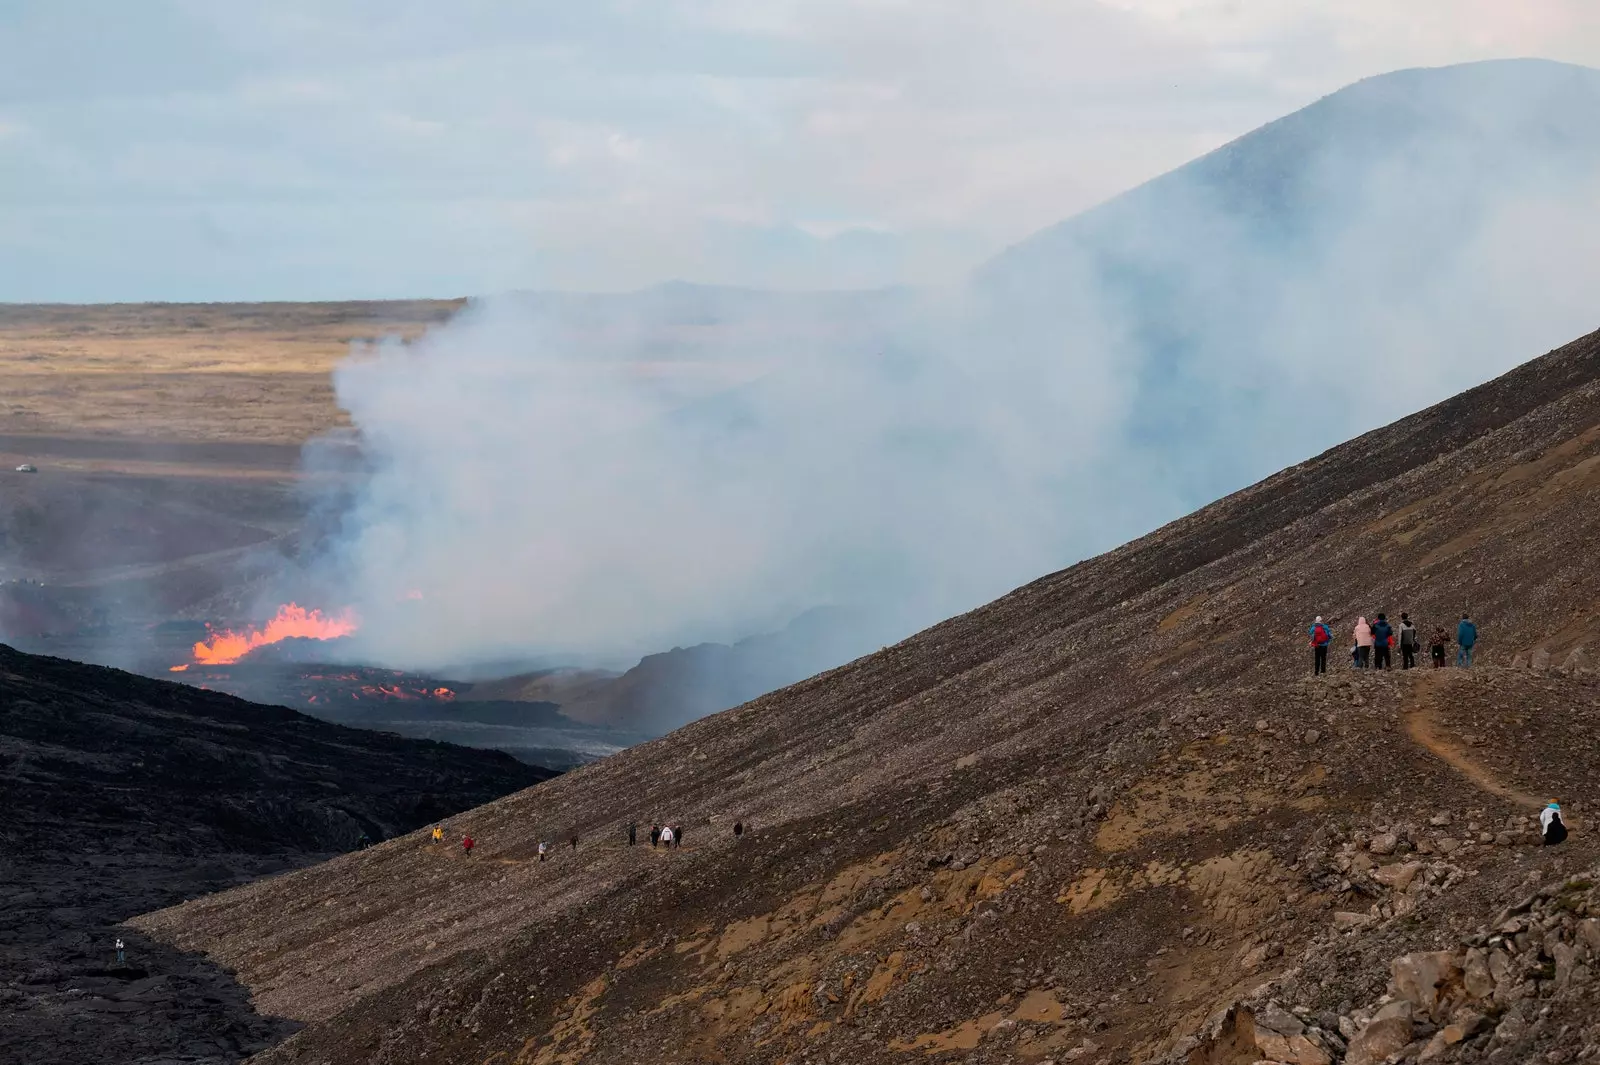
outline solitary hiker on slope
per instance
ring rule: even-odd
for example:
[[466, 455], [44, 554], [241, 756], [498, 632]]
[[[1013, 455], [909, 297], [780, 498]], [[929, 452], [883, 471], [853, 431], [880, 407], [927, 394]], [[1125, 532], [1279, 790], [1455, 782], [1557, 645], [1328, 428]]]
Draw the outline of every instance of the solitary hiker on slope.
[[437, 843], [442, 841], [443, 835], [442, 826], [435, 825], [432, 830], [431, 837], [433, 842]]
[[1408, 670], [1416, 666], [1416, 656], [1420, 641], [1419, 633], [1415, 625], [1410, 621], [1408, 613], [1403, 612], [1401, 616], [1401, 622], [1399, 630], [1399, 642], [1402, 655], [1402, 670]]
[[1541, 829], [1544, 845], [1548, 846], [1560, 844], [1567, 838], [1567, 830], [1563, 820], [1558, 802], [1552, 800], [1541, 813], [1540, 818]]
[[548, 843], [544, 841], [539, 841], [537, 848], [538, 861], [543, 862], [547, 860], [548, 847]]
[[1375, 623], [1372, 627], [1374, 646], [1374, 668], [1388, 670], [1392, 665], [1392, 649], [1394, 634], [1393, 628], [1387, 620], [1385, 613], [1380, 612]]
[[627, 832], [628, 844], [630, 847], [636, 845], [637, 825], [635, 822], [630, 821], [628, 825]]
[[470, 834], [464, 836], [462, 842], [463, 852], [469, 856], [475, 844], [475, 842]]
[[1363, 615], [1358, 620], [1353, 631], [1356, 647], [1355, 661], [1357, 669], [1365, 669], [1369, 667], [1374, 639], [1373, 630]]
[[1477, 630], [1475, 625], [1464, 612], [1458, 625], [1456, 639], [1458, 647], [1456, 663], [1458, 667], [1468, 667], [1472, 665], [1473, 653], [1477, 637]]
[[1331, 643], [1332, 635], [1322, 616], [1318, 614], [1309, 629], [1309, 640], [1314, 652], [1314, 675], [1326, 674], [1328, 649]]
[[115, 940], [116, 962], [119, 967], [126, 965], [125, 946], [124, 942], [120, 937]]

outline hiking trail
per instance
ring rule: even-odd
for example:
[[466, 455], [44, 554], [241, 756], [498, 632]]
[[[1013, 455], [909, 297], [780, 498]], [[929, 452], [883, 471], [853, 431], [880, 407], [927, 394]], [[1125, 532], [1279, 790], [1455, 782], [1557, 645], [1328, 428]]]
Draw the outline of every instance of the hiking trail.
[[1416, 677], [1409, 709], [1405, 716], [1407, 734], [1414, 742], [1439, 758], [1481, 789], [1521, 806], [1539, 809], [1545, 805], [1544, 800], [1514, 787], [1474, 759], [1467, 749], [1446, 734], [1439, 717], [1437, 689], [1448, 679], [1431, 670]]

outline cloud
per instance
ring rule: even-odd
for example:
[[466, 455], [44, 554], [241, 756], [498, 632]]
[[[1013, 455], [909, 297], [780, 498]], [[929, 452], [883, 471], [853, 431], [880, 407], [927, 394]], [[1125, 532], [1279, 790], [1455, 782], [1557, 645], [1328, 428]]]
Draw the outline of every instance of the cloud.
[[[33, 271], [30, 242], [0, 237], [0, 285], [8, 298], [249, 298], [443, 294], [466, 278], [518, 287], [625, 289], [670, 278], [790, 287], [949, 281], [982, 256], [1358, 77], [1405, 65], [1447, 62], [1512, 51], [1600, 63], [1600, 17], [1585, 0], [1552, 0], [1510, 8], [1484, 0], [1408, 4], [1151, 0], [1004, 0], [979, 7], [950, 0], [774, 0], [756, 5], [717, 0], [524, 4], [283, 0], [267, 6], [160, 0], [138, 4], [19, 0], [0, 15], [0, 89], [11, 119], [35, 131], [8, 166], [0, 233], [36, 233], [68, 268]], [[347, 208], [371, 218], [374, 229], [443, 233], [455, 217], [500, 211], [522, 248], [442, 237], [402, 270], [388, 260], [396, 243], [356, 227], [307, 224]], [[235, 268], [218, 275], [186, 223], [163, 237], [152, 212], [167, 218], [203, 213], [271, 233]], [[819, 239], [804, 255], [768, 254], [763, 232], [811, 233], [850, 227], [877, 234], [870, 255], [850, 244]], [[148, 269], [132, 266], [118, 249], [133, 241]], [[338, 261], [339, 271], [300, 271], [300, 262]], [[752, 218], [750, 234], [729, 235], [729, 218]], [[961, 262], [930, 247], [965, 248]], [[82, 240], [91, 218], [102, 239]]]

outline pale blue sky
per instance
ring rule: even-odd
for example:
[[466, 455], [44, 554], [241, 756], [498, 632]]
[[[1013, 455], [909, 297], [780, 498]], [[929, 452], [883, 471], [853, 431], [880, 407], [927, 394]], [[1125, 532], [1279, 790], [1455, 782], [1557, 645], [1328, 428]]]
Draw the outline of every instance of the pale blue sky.
[[441, 296], [533, 287], [625, 289], [670, 279], [780, 287], [847, 287], [947, 280], [1007, 244], [1358, 78], [1398, 67], [1531, 54], [1600, 66], [1600, 6], [1589, 0], [1327, 0], [600, 0], [230, 0], [0, 0], [0, 300], [85, 301]]

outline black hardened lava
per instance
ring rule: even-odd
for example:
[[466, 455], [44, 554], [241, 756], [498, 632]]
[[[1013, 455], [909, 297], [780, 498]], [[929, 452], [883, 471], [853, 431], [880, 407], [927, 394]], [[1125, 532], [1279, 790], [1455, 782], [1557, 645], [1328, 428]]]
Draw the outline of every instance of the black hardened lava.
[[381, 839], [466, 810], [552, 775], [502, 754], [342, 727], [291, 711], [98, 667], [22, 654], [0, 644], [0, 960], [0, 1060], [9, 1063], [233, 1062], [282, 1038], [295, 1028], [291, 1022], [259, 1016], [231, 975], [204, 959], [151, 943], [119, 922], [196, 896], [315, 862], [356, 845], [361, 835]]

